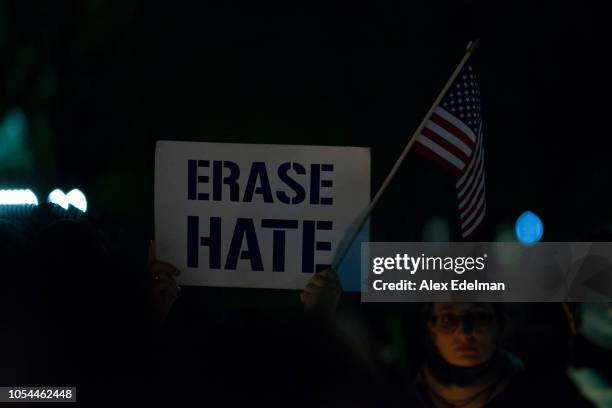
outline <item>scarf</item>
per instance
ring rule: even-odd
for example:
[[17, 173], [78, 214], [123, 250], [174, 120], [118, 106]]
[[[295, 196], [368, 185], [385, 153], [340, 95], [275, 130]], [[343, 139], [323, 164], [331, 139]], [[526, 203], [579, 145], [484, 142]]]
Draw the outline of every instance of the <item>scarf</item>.
[[450, 365], [439, 355], [434, 356], [426, 362], [421, 372], [417, 378], [417, 383], [425, 389], [435, 408], [482, 408], [507, 387], [515, 374], [521, 370], [522, 363], [516, 358], [505, 352], [497, 352], [488, 361], [475, 367], [463, 368]]

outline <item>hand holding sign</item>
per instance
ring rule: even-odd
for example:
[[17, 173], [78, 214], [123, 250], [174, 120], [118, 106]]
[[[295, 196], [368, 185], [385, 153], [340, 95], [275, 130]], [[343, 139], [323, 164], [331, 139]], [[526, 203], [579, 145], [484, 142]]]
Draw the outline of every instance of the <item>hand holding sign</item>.
[[305, 314], [313, 316], [330, 317], [334, 316], [342, 290], [338, 277], [334, 271], [329, 269], [320, 272], [312, 276], [300, 296], [300, 298], [304, 306]]
[[153, 240], [149, 247], [148, 266], [148, 270], [153, 280], [152, 289], [153, 300], [160, 316], [161, 322], [164, 322], [177, 298], [179, 289], [175, 278], [181, 273], [178, 269], [171, 265], [157, 260], [156, 251], [156, 246]]

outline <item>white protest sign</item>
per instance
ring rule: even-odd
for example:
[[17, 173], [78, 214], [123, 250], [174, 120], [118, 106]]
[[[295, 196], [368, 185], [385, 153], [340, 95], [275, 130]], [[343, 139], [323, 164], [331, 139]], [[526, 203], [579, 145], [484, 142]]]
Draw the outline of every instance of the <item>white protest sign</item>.
[[[369, 148], [209, 143], [159, 141], [156, 148], [155, 169], [155, 229], [158, 258], [181, 269], [180, 283], [184, 285], [268, 288], [302, 289], [313, 273], [329, 267], [346, 230], [368, 206], [370, 198], [370, 153]], [[357, 264], [343, 263], [339, 272], [344, 290], [359, 290], [360, 269], [358, 264], [360, 241], [367, 241], [368, 228], [367, 224], [346, 258], [357, 259]]]

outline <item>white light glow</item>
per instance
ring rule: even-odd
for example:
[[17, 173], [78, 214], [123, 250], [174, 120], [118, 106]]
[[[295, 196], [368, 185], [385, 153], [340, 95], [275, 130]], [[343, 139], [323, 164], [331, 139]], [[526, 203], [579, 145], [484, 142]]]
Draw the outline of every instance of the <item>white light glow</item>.
[[65, 209], [68, 209], [69, 202], [67, 197], [62, 190], [58, 189], [54, 189], [49, 195], [48, 198], [48, 202], [56, 204]]
[[77, 189], [73, 189], [67, 194], [68, 202], [73, 206], [77, 208], [83, 212], [87, 212], [87, 201], [85, 196], [81, 191]]
[[67, 195], [61, 189], [55, 189], [49, 194], [48, 198], [48, 202], [54, 203], [67, 210], [70, 204], [71, 205], [83, 212], [87, 212], [87, 201], [85, 196], [80, 190], [76, 189], [71, 190]]
[[35, 194], [31, 190], [27, 189], [16, 189], [12, 190], [0, 190], [0, 205], [38, 205], [38, 200]]

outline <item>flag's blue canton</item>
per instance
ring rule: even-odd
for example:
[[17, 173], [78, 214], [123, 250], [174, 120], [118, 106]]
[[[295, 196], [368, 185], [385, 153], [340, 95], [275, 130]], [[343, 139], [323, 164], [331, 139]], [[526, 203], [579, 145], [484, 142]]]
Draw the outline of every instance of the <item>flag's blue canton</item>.
[[480, 94], [477, 76], [471, 65], [465, 65], [447, 92], [441, 103], [442, 107], [465, 123], [475, 134], [478, 134], [481, 118], [481, 111]]

